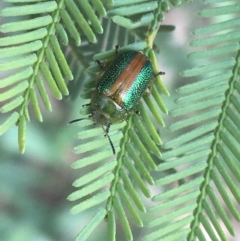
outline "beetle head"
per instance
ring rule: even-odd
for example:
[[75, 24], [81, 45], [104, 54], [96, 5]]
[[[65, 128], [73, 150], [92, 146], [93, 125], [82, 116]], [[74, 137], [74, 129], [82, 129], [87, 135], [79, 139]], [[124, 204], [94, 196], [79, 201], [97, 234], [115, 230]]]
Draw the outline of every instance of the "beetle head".
[[91, 115], [88, 117], [93, 120], [94, 124], [99, 125], [109, 126], [111, 125], [111, 121], [108, 115], [104, 113], [100, 110], [93, 110]]

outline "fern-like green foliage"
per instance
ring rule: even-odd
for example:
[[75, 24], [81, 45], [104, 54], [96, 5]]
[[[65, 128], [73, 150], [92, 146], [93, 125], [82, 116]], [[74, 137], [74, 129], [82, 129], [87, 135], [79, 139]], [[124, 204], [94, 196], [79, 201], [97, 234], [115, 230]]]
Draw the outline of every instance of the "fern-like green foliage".
[[162, 186], [173, 184], [181, 179], [187, 180], [185, 184], [173, 188], [152, 198], [157, 204], [149, 209], [148, 213], [153, 213], [157, 217], [148, 223], [149, 228], [156, 228], [153, 232], [145, 236], [143, 240], [206, 240], [220, 240], [225, 241], [229, 240], [229, 235], [235, 235], [231, 217], [240, 222], [239, 208], [240, 200], [240, 191], [239, 187], [240, 177], [239, 165], [240, 155], [239, 149], [240, 145], [240, 121], [239, 42], [239, 27], [240, 23], [239, 16], [235, 16], [236, 11], [239, 15], [239, 5], [229, 1], [206, 0], [205, 3], [215, 3], [224, 2], [225, 4], [212, 5], [207, 4], [205, 9], [199, 12], [200, 17], [209, 18], [229, 14], [234, 14], [224, 20], [218, 21], [195, 30], [194, 34], [197, 38], [190, 43], [192, 47], [197, 48], [201, 47], [201, 50], [196, 50], [188, 55], [189, 59], [199, 61], [199, 66], [183, 71], [182, 76], [187, 77], [201, 76], [198, 81], [180, 87], [178, 91], [182, 96], [175, 101], [179, 107], [169, 112], [173, 116], [181, 116], [180, 120], [168, 127], [172, 131], [184, 131], [178, 137], [165, 143], [163, 147], [169, 150], [163, 153], [162, 159], [166, 162], [158, 165], [158, 170], [162, 172], [174, 167], [179, 171], [169, 176], [162, 177], [156, 180], [156, 185]]
[[[29, 110], [29, 104], [32, 105], [37, 120], [43, 121], [37, 93], [38, 92], [45, 108], [50, 112], [52, 109], [50, 99], [45, 86], [46, 84], [56, 99], [62, 99], [62, 95], [69, 95], [65, 80], [72, 80], [73, 76], [60, 46], [61, 41], [64, 45], [68, 45], [70, 36], [75, 40], [76, 45], [80, 45], [81, 41], [80, 29], [90, 42], [96, 42], [96, 37], [94, 32], [102, 34], [103, 30], [97, 14], [105, 17], [106, 12], [101, 1], [92, 1], [91, 4], [86, 0], [76, 1], [71, 0], [67, 1], [58, 1], [6, 0], [6, 7], [0, 10], [0, 15], [6, 19], [9, 17], [15, 17], [15, 19], [5, 23], [0, 26], [0, 31], [7, 36], [0, 39], [0, 57], [1, 59], [0, 70], [5, 77], [1, 81], [0, 88], [4, 90], [0, 95], [0, 100], [3, 104], [0, 110], [3, 113], [9, 113], [9, 117], [0, 125], [0, 136], [15, 124], [18, 125], [18, 138], [20, 151], [24, 153], [25, 147], [25, 141], [26, 121], [30, 121]], [[91, 26], [87, 22], [91, 22]], [[83, 11], [86, 17], [83, 16]]]
[[[133, 240], [127, 212], [139, 227], [146, 225], [150, 231], [148, 235], [144, 236], [143, 240], [218, 240], [228, 240], [227, 228], [229, 234], [234, 235], [234, 229], [229, 215], [240, 221], [236, 203], [240, 203], [239, 184], [240, 179], [239, 164], [240, 157], [239, 152], [239, 88], [238, 67], [239, 33], [235, 30], [239, 25], [239, 19], [235, 18], [210, 25], [194, 31], [200, 38], [191, 42], [191, 46], [208, 48], [207, 50], [195, 52], [189, 55], [189, 58], [195, 60], [204, 59], [205, 64], [188, 70], [182, 73], [183, 77], [204, 76], [200, 80], [182, 87], [177, 91], [184, 96], [176, 100], [179, 108], [171, 111], [171, 116], [183, 116], [183, 118], [169, 127], [171, 131], [181, 130], [185, 131], [179, 137], [164, 144], [165, 151], [160, 159], [165, 161], [158, 166], [158, 179], [154, 180], [150, 171], [157, 169], [153, 156], [160, 157], [160, 152], [156, 145], [162, 143], [142, 103], [137, 105], [142, 117], [131, 116], [127, 119], [126, 124], [115, 125], [110, 133], [115, 145], [120, 142], [117, 158], [111, 156], [111, 148], [107, 151], [104, 147], [109, 144], [106, 138], [96, 140], [90, 139], [102, 132], [101, 128], [95, 129], [88, 125], [92, 122], [80, 123], [82, 127], [86, 126], [87, 130], [80, 132], [78, 136], [85, 144], [84, 149], [81, 145], [74, 150], [79, 154], [89, 150], [95, 150], [95, 154], [81, 159], [73, 164], [73, 168], [82, 168], [95, 163], [100, 163], [98, 168], [75, 181], [74, 186], [82, 188], [69, 196], [69, 200], [77, 200], [95, 191], [95, 195], [81, 202], [72, 209], [73, 213], [81, 211], [104, 202], [105, 208], [100, 208], [91, 221], [79, 234], [78, 240], [85, 240], [102, 220], [106, 218], [108, 226], [108, 240], [115, 240], [116, 224], [116, 215], [119, 219], [127, 240]], [[146, 224], [138, 213], [146, 211], [144, 204], [135, 187], [139, 189], [145, 197], [150, 198], [151, 194], [146, 182], [151, 185], [164, 186], [169, 185], [168, 191], [160, 193], [151, 199], [158, 203], [147, 210], [148, 214], [153, 218]], [[149, 108], [155, 118], [156, 123], [162, 125], [163, 123], [158, 109], [165, 110], [161, 104], [161, 98], [158, 103], [154, 95], [157, 88], [153, 87], [154, 102], [149, 96], [144, 96], [145, 105]], [[200, 12], [200, 16], [209, 17], [224, 14], [226, 6], [222, 7], [207, 5], [208, 8]], [[239, 5], [229, 5], [228, 11], [234, 13]], [[163, 173], [173, 169], [178, 170], [167, 176]], [[96, 55], [95, 59], [102, 60], [101, 55]], [[107, 157], [109, 162], [100, 164]], [[121, 14], [114, 9], [109, 12]], [[103, 189], [107, 184], [111, 185], [108, 189]], [[158, 105], [151, 108], [155, 101]], [[122, 128], [122, 133], [115, 130]], [[103, 151], [96, 150], [101, 147]], [[87, 115], [90, 110], [85, 110]], [[113, 18], [115, 22], [119, 18]], [[199, 36], [208, 34], [206, 37]], [[133, 44], [131, 48], [137, 47]], [[118, 17], [124, 22], [122, 17]], [[90, 94], [85, 96], [90, 98]]]
[[[89, 51], [82, 52], [74, 47], [73, 40], [77, 46], [82, 42], [89, 50], [90, 42], [97, 42], [94, 32], [99, 33], [103, 32], [100, 16], [106, 16], [104, 5], [110, 8], [108, 17], [129, 16], [129, 21], [136, 21], [140, 17], [137, 25], [127, 27], [131, 28], [150, 25], [148, 37], [154, 35], [145, 42], [135, 43], [124, 48], [134, 49], [139, 51], [152, 46], [154, 38], [159, 27], [159, 21], [163, 19], [162, 12], [168, 10], [166, 3], [161, 6], [161, 1], [140, 1], [120, 3], [110, 6], [112, 1], [63, 0], [56, 1], [8, 0], [4, 8], [0, 11], [0, 15], [10, 21], [0, 25], [0, 31], [6, 35], [0, 41], [1, 48], [0, 53], [1, 59], [0, 70], [6, 74], [0, 84], [3, 91], [0, 95], [0, 101], [4, 103], [1, 108], [1, 113], [9, 113], [9, 117], [0, 125], [0, 134], [2, 134], [15, 124], [18, 126], [18, 132], [19, 148], [22, 153], [25, 149], [25, 143], [26, 121], [30, 121], [29, 108], [30, 103], [37, 119], [43, 121], [39, 100], [41, 99], [45, 108], [50, 111], [52, 110], [50, 99], [45, 84], [56, 99], [61, 99], [63, 95], [69, 95], [66, 80], [74, 79], [71, 70], [75, 71], [74, 58], [81, 58], [84, 66], [93, 50]], [[82, 202], [73, 208], [73, 212], [78, 212], [107, 200], [106, 206], [97, 213], [89, 224], [78, 236], [77, 240], [85, 240], [97, 224], [107, 217], [109, 227], [110, 239], [114, 240], [116, 225], [115, 214], [120, 220], [127, 239], [132, 240], [132, 232], [122, 202], [126, 205], [138, 226], [144, 225], [134, 205], [142, 212], [146, 210], [129, 177], [130, 172], [145, 196], [149, 198], [151, 196], [150, 191], [141, 177], [141, 172], [150, 184], [154, 183], [153, 179], [150, 174], [149, 169], [157, 170], [157, 166], [143, 143], [145, 141], [154, 155], [160, 158], [161, 154], [156, 144], [161, 144], [160, 138], [146, 111], [140, 102], [138, 108], [141, 112], [142, 120], [131, 115], [126, 122], [112, 127], [110, 132], [111, 138], [118, 150], [118, 158], [112, 156], [112, 152], [107, 149], [98, 151], [99, 148], [108, 146], [108, 141], [103, 135], [101, 129], [89, 128], [78, 135], [85, 143], [75, 148], [75, 152], [80, 153], [95, 150], [91, 156], [85, 157], [86, 164], [83, 159], [73, 165], [76, 169], [103, 160], [110, 159], [105, 165], [75, 181], [74, 185], [78, 187], [86, 186], [69, 196], [69, 200], [76, 200], [94, 192], [98, 193], [91, 198]], [[157, 90], [161, 90], [165, 94], [169, 94], [158, 76], [156, 86], [152, 87], [153, 98], [146, 95], [144, 99], [146, 104], [159, 124], [165, 125], [158, 109], [168, 113]], [[84, 99], [90, 98], [93, 84], [89, 81], [85, 86], [88, 92], [81, 94]], [[151, 49], [147, 54], [153, 63], [154, 69], [158, 72], [155, 54]], [[122, 46], [137, 40], [130, 37], [116, 42]], [[113, 50], [106, 54], [95, 55], [95, 60], [104, 60], [115, 51]], [[115, 33], [125, 31], [129, 37], [129, 32], [112, 26]], [[112, 22], [108, 21], [105, 31], [110, 31]], [[98, 191], [110, 183], [110, 188], [105, 191]], [[140, 151], [142, 158], [137, 156], [135, 151]], [[100, 140], [92, 140], [97, 136], [102, 136]], [[80, 72], [76, 71], [80, 75], [83, 68], [79, 68]], [[67, 47], [61, 49], [61, 43]], [[133, 164], [132, 160], [137, 163], [137, 167]], [[13, 21], [7, 17], [15, 17]], [[107, 45], [103, 42], [103, 50]], [[134, 200], [128, 199], [130, 194]], [[120, 149], [116, 146], [120, 142]], [[68, 53], [70, 47], [72, 53]], [[147, 133], [151, 133], [152, 139]], [[94, 72], [94, 68], [89, 70]], [[113, 34], [113, 31], [107, 33]], [[86, 113], [90, 110], [86, 109]]]
[[[138, 186], [144, 196], [151, 198], [151, 192], [145, 181], [152, 185], [155, 183], [150, 173], [151, 170], [158, 170], [152, 154], [159, 158], [161, 154], [157, 145], [161, 144], [161, 140], [157, 131], [147, 111], [147, 107], [152, 112], [152, 116], [159, 125], [163, 126], [164, 123], [160, 113], [162, 112], [167, 113], [167, 110], [158, 92], [160, 91], [168, 96], [168, 93], [159, 76], [151, 88], [152, 96], [146, 94], [144, 97], [144, 103], [139, 103], [137, 108], [140, 112], [140, 116], [130, 115], [125, 122], [112, 125], [109, 134], [117, 152], [117, 156], [112, 156], [112, 151], [107, 138], [105, 137], [101, 127], [94, 127], [92, 121], [88, 120], [82, 121], [78, 124], [82, 130], [76, 135], [80, 140], [80, 145], [74, 148], [75, 153], [86, 156], [73, 163], [72, 167], [76, 169], [84, 169], [91, 165], [95, 165], [96, 169], [82, 176], [72, 184], [79, 189], [71, 194], [68, 199], [72, 201], [79, 200], [77, 205], [72, 208], [72, 213], [77, 213], [97, 205], [102, 205], [90, 222], [78, 235], [77, 240], [85, 240], [99, 223], [106, 219], [108, 227], [108, 240], [116, 240], [116, 222], [119, 220], [127, 240], [133, 240], [131, 228], [127, 215], [128, 211], [133, 221], [141, 228], [144, 224], [139, 212], [146, 212], [145, 206], [134, 186], [133, 181]], [[124, 38], [117, 40], [119, 45], [123, 46], [130, 42], [134, 42], [137, 40], [131, 38], [130, 31], [115, 25], [108, 21], [106, 34], [113, 36], [124, 36]], [[95, 55], [94, 59], [103, 63], [109, 59], [115, 52], [114, 46], [115, 39], [109, 37], [109, 41], [112, 45], [109, 51]], [[85, 90], [81, 95], [85, 104], [91, 102], [91, 96], [95, 86], [94, 80], [84, 84]], [[162, 11], [157, 2], [154, 2], [156, 12], [145, 8], [144, 12], [135, 2], [134, 9], [141, 9], [131, 15], [150, 13], [150, 10], [156, 20]], [[129, 49], [139, 51], [149, 47], [148, 42], [138, 42], [121, 48], [120, 51], [125, 51]], [[124, 3], [125, 8], [116, 8], [114, 4], [108, 14], [111, 15], [115, 10], [124, 15], [127, 7], [131, 10], [133, 3]], [[158, 72], [155, 56], [151, 49], [147, 54], [152, 61], [156, 73]], [[81, 114], [86, 118], [91, 112], [90, 108], [83, 107]], [[87, 69], [90, 72], [100, 71], [98, 65], [94, 65]], [[159, 25], [158, 22], [151, 25], [152, 30]], [[86, 198], [89, 194], [93, 194], [90, 197]], [[140, 5], [142, 1], [138, 1]], [[132, 29], [131, 25], [128, 29]]]

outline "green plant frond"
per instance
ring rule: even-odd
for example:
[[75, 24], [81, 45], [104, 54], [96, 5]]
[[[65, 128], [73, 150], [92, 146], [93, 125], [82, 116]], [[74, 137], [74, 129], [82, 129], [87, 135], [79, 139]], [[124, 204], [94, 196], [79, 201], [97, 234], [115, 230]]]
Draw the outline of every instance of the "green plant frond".
[[[187, 77], [199, 76], [203, 78], [194, 83], [190, 83], [179, 88], [178, 91], [181, 95], [176, 101], [178, 108], [170, 111], [170, 115], [182, 118], [168, 127], [172, 131], [181, 130], [185, 131], [176, 138], [165, 143], [163, 147], [170, 150], [163, 152], [162, 158], [165, 162], [158, 166], [161, 178], [155, 180], [155, 184], [161, 186], [168, 185], [175, 186], [170, 190], [160, 193], [151, 199], [158, 203], [147, 211], [151, 213], [158, 213], [158, 217], [147, 224], [154, 231], [144, 237], [144, 240], [179, 240], [183, 238], [190, 240], [206, 240], [206, 236], [211, 240], [220, 240], [225, 241], [229, 240], [228, 235], [224, 229], [225, 227], [231, 236], [235, 234], [231, 221], [231, 217], [240, 222], [240, 213], [236, 206], [240, 203], [239, 186], [240, 177], [239, 166], [240, 154], [239, 150], [240, 138], [240, 107], [239, 56], [239, 41], [240, 37], [237, 28], [239, 28], [239, 19], [227, 19], [201, 28], [193, 31], [199, 38], [189, 43], [193, 47], [202, 47], [201, 49], [188, 55], [189, 59], [199, 61], [199, 66], [183, 71], [182, 76]], [[239, 12], [239, 4], [233, 4], [230, 0], [229, 5], [209, 7], [198, 13], [202, 17], [210, 17]], [[161, 172], [171, 169], [175, 168], [177, 172], [167, 176], [161, 175]], [[224, 2], [209, 0], [209, 3]], [[179, 184], [179, 180], [185, 180], [184, 184]], [[202, 58], [206, 62], [203, 66]]]
[[[133, 118], [129, 118], [126, 126], [126, 122], [111, 126], [109, 135], [118, 153], [117, 159], [112, 157], [112, 151], [108, 141], [104, 134], [102, 128], [97, 128], [91, 125], [84, 127], [88, 130], [81, 131], [77, 136], [79, 138], [84, 138], [84, 142], [73, 150], [77, 153], [83, 153], [90, 150], [95, 154], [72, 163], [74, 168], [81, 168], [91, 164], [97, 164], [107, 159], [111, 160], [97, 168], [93, 171], [84, 175], [74, 182], [73, 185], [79, 187], [85, 186], [69, 196], [69, 200], [74, 200], [96, 191], [100, 191], [104, 186], [109, 186], [112, 194], [107, 201], [106, 208], [108, 214], [115, 212], [123, 229], [127, 239], [132, 240], [132, 235], [129, 222], [124, 209], [127, 209], [134, 222], [141, 227], [143, 223], [138, 213], [140, 211], [145, 212], [145, 208], [141, 200], [132, 183], [134, 181], [135, 184], [147, 198], [151, 198], [151, 192], [142, 177], [152, 186], [154, 181], [150, 173], [149, 169], [156, 169], [156, 165], [149, 152], [158, 156], [162, 155], [156, 145], [146, 130], [145, 123], [141, 121], [141, 116], [133, 116]], [[160, 139], [155, 129], [151, 130], [155, 134], [155, 138], [160, 143]], [[118, 148], [116, 143], [120, 143], [120, 148]], [[99, 147], [104, 150], [99, 153]], [[140, 156], [136, 154], [137, 150], [140, 152]], [[98, 138], [96, 141], [91, 138]], [[106, 175], [110, 172], [114, 174]], [[134, 126], [135, 131], [131, 130]], [[85, 121], [78, 125], [84, 124]], [[121, 128], [122, 132], [118, 133]]]
[[86, 240], [96, 227], [102, 222], [106, 215], [107, 214], [105, 209], [102, 208], [98, 210], [98, 211], [93, 217], [89, 223], [85, 226], [81, 233], [77, 236], [75, 240], [78, 241]]
[[[174, 6], [178, 6], [181, 4], [181, 0], [159, 1], [135, 0], [131, 1], [123, 0], [115, 0], [111, 7], [108, 11], [106, 15], [112, 18], [113, 22], [128, 29], [135, 29], [140, 27], [145, 26], [151, 25], [150, 31], [155, 29], [159, 22], [161, 22], [164, 18], [164, 13], [170, 10], [170, 2]], [[157, 19], [157, 21], [154, 20]]]
[[[82, 144], [74, 148], [75, 153], [79, 153], [78, 154], [87, 152], [88, 151], [93, 151], [98, 148], [105, 146], [108, 146], [110, 156], [112, 153], [111, 147], [109, 144], [108, 138], [104, 137], [104, 132], [102, 128], [96, 128], [93, 126], [91, 126], [92, 129], [79, 132], [77, 136], [81, 141], [82, 139]], [[117, 142], [117, 143], [121, 140], [122, 136], [122, 134], [120, 133], [116, 133], [116, 132], [113, 127], [112, 129], [109, 133], [109, 136], [111, 136], [111, 141], [112, 139], [113, 143]], [[124, 124], [125, 126], [125, 122], [114, 126], [115, 128], [117, 130], [123, 127]], [[91, 137], [97, 137], [99, 138], [97, 139], [91, 139]], [[100, 136], [101, 139], [99, 139]], [[102, 135], [102, 139], [101, 137]]]
[[87, 209], [95, 206], [101, 204], [101, 203], [106, 201], [110, 196], [111, 194], [109, 190], [105, 190], [95, 195], [90, 198], [86, 199], [73, 207], [71, 210], [71, 211], [73, 214], [81, 212]]
[[102, 178], [99, 180], [97, 180], [88, 185], [87, 185], [83, 188], [79, 190], [74, 192], [68, 196], [68, 198], [70, 201], [74, 201], [81, 198], [86, 196], [96, 191], [97, 190], [102, 188], [108, 184], [114, 179], [114, 175], [111, 173], [107, 175], [106, 175]]
[[[50, 111], [52, 110], [50, 99], [46, 90], [46, 84], [54, 97], [59, 100], [64, 96], [69, 94], [65, 79], [72, 80], [73, 76], [59, 43], [60, 40], [64, 45], [68, 45], [71, 41], [68, 35], [74, 39], [76, 44], [80, 46], [81, 40], [79, 30], [82, 31], [91, 42], [96, 42], [96, 38], [94, 32], [98, 33], [102, 33], [102, 26], [97, 16], [106, 16], [106, 11], [101, 1], [64, 1], [60, 2], [54, 1], [16, 1], [5, 1], [10, 3], [0, 11], [0, 16], [4, 16], [4, 21], [10, 21], [3, 23], [0, 27], [0, 32], [7, 34], [0, 39], [0, 54], [1, 58], [0, 71], [2, 72], [9, 71], [1, 81], [0, 86], [2, 90], [0, 96], [0, 101], [2, 105], [0, 109], [1, 113], [8, 113], [14, 111], [19, 114], [19, 119], [9, 117], [0, 127], [0, 133], [2, 134], [8, 130], [12, 125], [22, 123], [31, 118], [28, 113], [29, 103], [32, 107], [38, 121], [43, 121], [39, 101], [38, 94], [46, 109]], [[24, 131], [18, 130], [21, 134], [19, 146], [21, 152], [24, 152], [25, 146]], [[13, 22], [5, 17], [15, 17]], [[82, 14], [86, 14], [86, 19]]]
[[[107, 13], [107, 16], [112, 18], [113, 22], [128, 29], [135, 29], [144, 26], [148, 26], [150, 23], [150, 31], [155, 29], [159, 22], [164, 19], [164, 12], [168, 12], [170, 8], [169, 2], [165, 1], [157, 1], [137, 0], [131, 1], [123, 0], [125, 1], [119, 0], [115, 0], [110, 9]], [[178, 0], [169, 1], [175, 6], [179, 5], [182, 2]], [[157, 19], [157, 21], [154, 20]]]
[[[93, 31], [93, 29], [98, 33], [102, 33], [103, 31], [101, 24], [93, 9], [94, 5], [94, 1], [90, 1], [93, 3], [93, 8], [90, 4], [89, 1], [85, 0], [81, 1], [76, 1], [77, 3], [76, 2], [72, 0], [68, 0], [70, 1], [65, 1], [66, 7], [65, 11], [64, 8], [61, 13], [63, 20], [67, 30], [70, 34], [75, 40], [77, 44], [80, 43], [80, 37], [77, 32], [74, 26], [74, 22], [75, 20], [77, 25], [76, 27], [81, 29], [83, 32], [87, 37], [90, 42], [96, 42], [96, 37]], [[104, 5], [99, 4], [99, 0], [96, 5], [98, 6], [99, 14], [105, 14], [105, 10], [103, 6]], [[87, 16], [92, 25], [92, 29], [82, 14], [81, 9]]]
[[[90, 44], [84, 44], [80, 47], [76, 47], [75, 44], [70, 41], [69, 45], [65, 48], [64, 53], [71, 70], [74, 77], [74, 81], [69, 81], [67, 86], [69, 90], [70, 96], [71, 99], [74, 100], [78, 98], [81, 90], [85, 84], [94, 83], [93, 80], [91, 83], [91, 73], [87, 72], [86, 69], [89, 64], [92, 60], [92, 56], [91, 54], [94, 50], [93, 46]], [[87, 99], [88, 98], [82, 97], [83, 99]], [[93, 87], [89, 87], [90, 90]], [[68, 50], [71, 49], [71, 51]], [[88, 88], [87, 86], [86, 89]]]
[[[149, 25], [154, 18], [154, 14], [152, 12], [156, 9], [157, 9], [158, 5], [157, 1], [150, 1], [152, 2], [139, 0], [137, 1], [132, 2], [126, 1], [115, 1], [113, 5], [113, 9], [110, 9], [107, 13], [108, 16], [113, 18], [111, 19], [117, 24], [126, 28], [131, 29], [137, 28], [144, 25]], [[134, 21], [131, 19], [126, 17], [130, 16], [135, 15], [137, 14], [141, 14], [141, 17]]]
[[54, 1], [47, 1], [45, 2], [40, 2], [33, 4], [28, 4], [21, 6], [22, 5], [16, 6], [6, 7], [0, 11], [0, 15], [5, 17], [16, 16], [24, 16], [34, 14], [38, 14], [52, 12], [57, 9], [57, 3]]
[[[146, 212], [146, 209], [136, 189], [136, 186], [145, 197], [150, 198], [152, 195], [148, 184], [153, 185], [154, 180], [149, 171], [157, 169], [153, 156], [160, 157], [161, 153], [157, 145], [161, 144], [161, 139], [150, 117], [148, 108], [157, 122], [164, 126], [160, 111], [167, 113], [167, 110], [158, 92], [161, 91], [168, 95], [168, 93], [159, 76], [158, 81], [154, 81], [154, 85], [151, 89], [153, 96], [146, 94], [136, 108], [140, 111], [140, 115], [133, 114], [125, 121], [119, 124], [112, 125], [110, 129], [109, 134], [117, 153], [116, 157], [112, 155], [112, 150], [108, 140], [104, 135], [103, 128], [95, 126], [87, 119], [92, 110], [89, 106], [82, 108], [80, 112], [86, 120], [80, 121], [77, 125], [81, 126], [81, 131], [77, 134], [77, 138], [80, 139], [80, 145], [74, 148], [75, 153], [81, 154], [86, 156], [72, 164], [72, 168], [85, 168], [91, 165], [96, 165], [95, 170], [85, 174], [74, 182], [73, 185], [82, 188], [69, 195], [69, 200], [73, 201], [79, 199], [83, 205], [79, 204], [73, 207], [72, 212], [83, 211], [84, 205], [87, 209], [93, 205], [85, 206], [85, 202], [84, 197], [92, 192], [94, 197], [100, 195], [104, 186], [112, 193], [105, 202], [106, 217], [109, 229], [109, 240], [115, 240], [116, 230], [116, 218], [120, 222], [127, 240], [133, 240], [129, 217], [136, 225], [142, 227], [144, 222], [140, 216], [139, 212]], [[126, 39], [121, 38], [118, 43], [120, 46], [120, 52], [128, 50], [146, 51], [153, 64], [154, 68], [157, 74], [157, 64], [154, 53], [146, 50], [147, 42], [138, 42], [122, 47], [124, 43], [131, 41], [128, 36], [129, 32], [107, 22], [106, 28], [106, 34], [126, 36]], [[80, 94], [84, 104], [90, 103], [92, 94], [95, 88], [96, 81], [92, 80], [85, 83], [83, 87], [87, 89]], [[94, 55], [93, 59], [101, 61], [104, 65], [115, 54], [114, 43], [109, 51]], [[94, 64], [87, 69], [92, 74], [100, 71], [99, 65]], [[97, 206], [101, 202], [95, 202]], [[90, 151], [91, 155], [87, 156]], [[91, 199], [88, 200], [92, 203]], [[79, 235], [81, 236], [82, 230]]]

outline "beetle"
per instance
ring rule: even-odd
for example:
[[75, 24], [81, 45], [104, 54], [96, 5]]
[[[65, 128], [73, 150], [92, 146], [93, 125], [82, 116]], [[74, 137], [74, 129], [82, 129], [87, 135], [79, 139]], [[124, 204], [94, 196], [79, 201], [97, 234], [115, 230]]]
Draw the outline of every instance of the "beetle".
[[[152, 79], [159, 75], [164, 74], [164, 72], [154, 73], [151, 61], [141, 52], [130, 50], [120, 53], [119, 52], [119, 47], [117, 44], [116, 49], [116, 55], [111, 62], [104, 66], [98, 60], [97, 63], [102, 67], [103, 71], [97, 80], [96, 88], [92, 95], [91, 103], [84, 105], [85, 106], [91, 106], [92, 112], [87, 118], [76, 119], [69, 122], [72, 123], [80, 121], [84, 119], [92, 119], [95, 125], [101, 125], [104, 131], [109, 140], [114, 155], [115, 153], [115, 148], [108, 134], [111, 125], [117, 123], [124, 121], [128, 115], [134, 112], [140, 114], [135, 108], [137, 104], [149, 85], [151, 84]], [[105, 125], [107, 129], [104, 129]]]

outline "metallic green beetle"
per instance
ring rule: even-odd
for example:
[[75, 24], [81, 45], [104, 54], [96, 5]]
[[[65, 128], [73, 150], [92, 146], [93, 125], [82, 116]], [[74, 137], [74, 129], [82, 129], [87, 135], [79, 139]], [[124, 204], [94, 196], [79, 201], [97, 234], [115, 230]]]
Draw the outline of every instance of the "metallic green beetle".
[[[138, 102], [154, 77], [159, 74], [165, 74], [161, 72], [154, 74], [152, 65], [145, 55], [140, 52], [130, 50], [118, 54], [118, 46], [116, 46], [116, 57], [106, 67], [106, 68], [99, 63], [103, 68], [103, 72], [97, 81], [96, 88], [92, 96], [91, 103], [84, 106], [90, 105], [92, 109], [92, 113], [88, 118], [92, 119], [95, 124], [98, 125], [106, 126], [105, 134], [108, 138], [114, 154], [116, 153], [112, 142], [108, 135], [109, 129], [112, 124], [124, 121], [129, 114], [135, 111], [135, 107]], [[77, 119], [70, 122], [71, 123], [85, 119], [87, 118]]]

